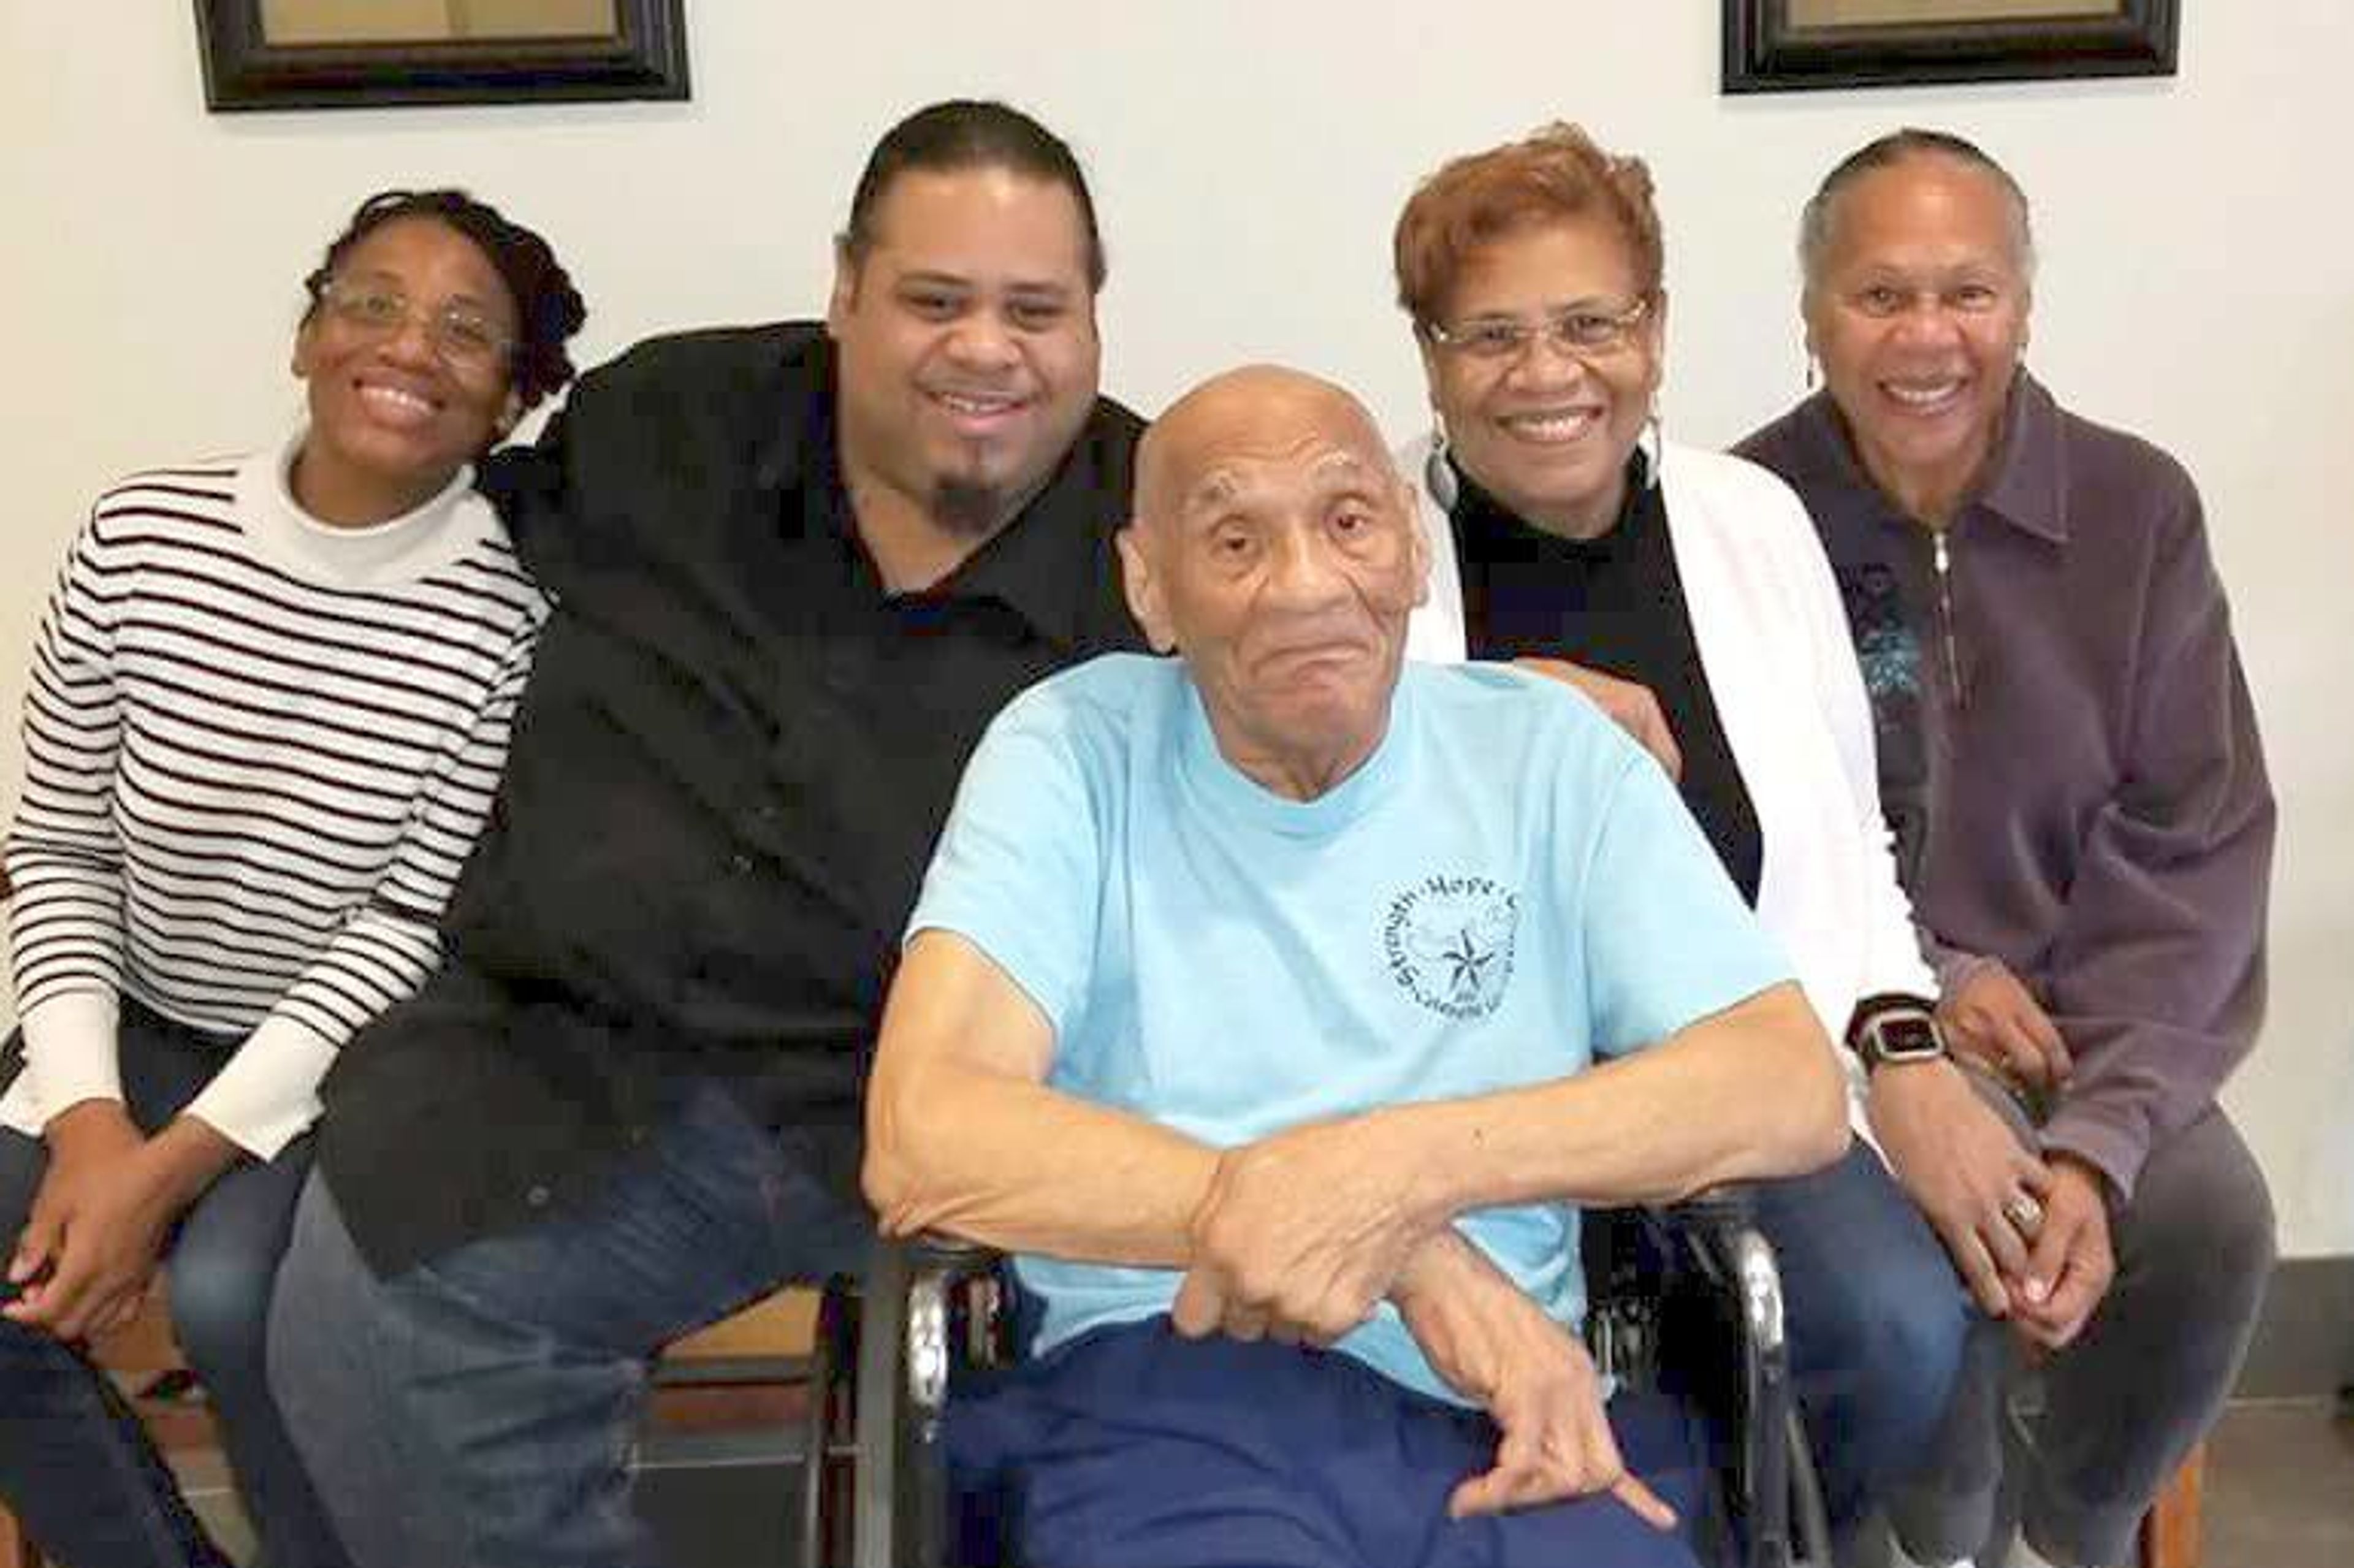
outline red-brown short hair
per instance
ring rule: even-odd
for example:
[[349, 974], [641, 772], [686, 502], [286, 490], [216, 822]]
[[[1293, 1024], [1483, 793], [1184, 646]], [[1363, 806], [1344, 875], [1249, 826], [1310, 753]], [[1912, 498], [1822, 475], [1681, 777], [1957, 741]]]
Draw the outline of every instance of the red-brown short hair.
[[1609, 154], [1575, 124], [1554, 121], [1514, 143], [1453, 159], [1421, 183], [1401, 213], [1393, 239], [1399, 305], [1420, 325], [1432, 322], [1470, 254], [1513, 231], [1594, 214], [1614, 228], [1628, 253], [1642, 298], [1656, 299], [1663, 283], [1663, 245], [1649, 173], [1640, 158]]

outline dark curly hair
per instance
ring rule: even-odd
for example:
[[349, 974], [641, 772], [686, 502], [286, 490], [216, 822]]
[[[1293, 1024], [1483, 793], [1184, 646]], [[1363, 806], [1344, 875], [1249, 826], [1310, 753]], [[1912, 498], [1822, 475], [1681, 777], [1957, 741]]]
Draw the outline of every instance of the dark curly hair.
[[587, 320], [587, 306], [567, 270], [541, 235], [504, 217], [496, 208], [455, 187], [418, 191], [387, 190], [363, 200], [342, 233], [328, 245], [322, 261], [303, 281], [309, 302], [303, 319], [307, 323], [318, 310], [321, 292], [355, 248], [371, 232], [398, 218], [425, 217], [443, 223], [476, 245], [498, 272], [514, 303], [519, 325], [509, 370], [521, 408], [526, 410], [567, 383], [576, 372], [565, 344]]

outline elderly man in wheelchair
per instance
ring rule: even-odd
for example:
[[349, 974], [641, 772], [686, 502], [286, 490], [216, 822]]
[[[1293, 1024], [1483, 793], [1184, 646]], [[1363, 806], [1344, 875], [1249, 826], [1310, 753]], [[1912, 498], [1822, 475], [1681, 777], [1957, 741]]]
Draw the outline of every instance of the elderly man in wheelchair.
[[1848, 1136], [1832, 1048], [1657, 766], [1574, 692], [1506, 668], [1404, 666], [1401, 651], [1427, 563], [1410, 503], [1369, 415], [1340, 389], [1289, 371], [1256, 367], [1214, 378], [1172, 406], [1140, 448], [1135, 519], [1119, 539], [1131, 608], [1164, 659], [1114, 655], [1034, 687], [1000, 715], [972, 761], [928, 876], [886, 1012], [869, 1094], [866, 1186], [889, 1234], [941, 1233], [1007, 1251], [1038, 1319], [1025, 1361], [950, 1411], [946, 1441], [956, 1482], [994, 1500], [1017, 1560], [1032, 1568], [1381, 1568], [1471, 1564], [1693, 1565], [1705, 1460], [1688, 1410], [1662, 1392], [1608, 1387], [1581, 1340], [1580, 1208], [1666, 1202], [1723, 1183], [1808, 1171], [1838, 1156]]

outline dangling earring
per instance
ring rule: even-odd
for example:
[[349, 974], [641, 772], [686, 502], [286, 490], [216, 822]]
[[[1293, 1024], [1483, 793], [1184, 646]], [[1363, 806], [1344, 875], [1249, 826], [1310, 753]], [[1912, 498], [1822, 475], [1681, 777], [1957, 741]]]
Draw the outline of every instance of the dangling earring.
[[1817, 389], [1819, 378], [1818, 372], [1818, 362], [1811, 353], [1805, 357], [1804, 387], [1807, 393], [1811, 394]]
[[1451, 513], [1458, 498], [1459, 487], [1454, 469], [1448, 459], [1448, 440], [1443, 417], [1434, 412], [1431, 449], [1426, 462], [1424, 476], [1426, 489], [1442, 512]]
[[1638, 450], [1646, 459], [1646, 489], [1657, 491], [1661, 482], [1661, 470], [1665, 447], [1663, 425], [1656, 403], [1649, 412], [1642, 432], [1638, 434]]

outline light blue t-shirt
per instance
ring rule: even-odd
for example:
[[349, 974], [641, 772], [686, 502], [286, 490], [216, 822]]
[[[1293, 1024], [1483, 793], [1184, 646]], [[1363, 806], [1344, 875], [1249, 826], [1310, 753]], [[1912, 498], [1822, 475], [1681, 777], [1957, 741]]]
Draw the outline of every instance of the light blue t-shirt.
[[[994, 721], [969, 767], [909, 928], [954, 930], [981, 948], [1034, 999], [1055, 1029], [1053, 1087], [1154, 1119], [1213, 1146], [1231, 1147], [1295, 1125], [1406, 1101], [1464, 1097], [1555, 1079], [1653, 1042], [1789, 977], [1790, 968], [1759, 929], [1661, 770], [1592, 705], [1555, 683], [1496, 665], [1405, 666], [1383, 744], [1352, 777], [1312, 802], [1277, 797], [1225, 761], [1182, 662], [1121, 653], [1066, 672], [1022, 694]], [[1575, 1327], [1585, 1308], [1573, 1205], [1545, 1204], [1471, 1212], [1458, 1226], [1556, 1319]], [[1143, 1319], [1171, 1308], [1178, 1274], [1023, 1256], [1016, 1268], [1044, 1307], [1039, 1350], [1105, 1324]], [[1405, 1386], [1452, 1400], [1387, 1305], [1339, 1346]]]

